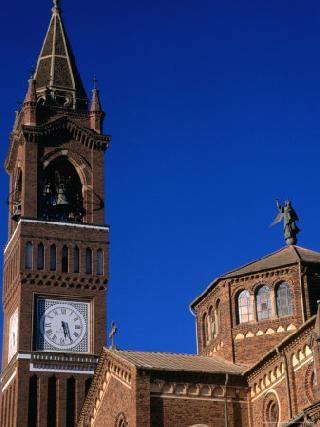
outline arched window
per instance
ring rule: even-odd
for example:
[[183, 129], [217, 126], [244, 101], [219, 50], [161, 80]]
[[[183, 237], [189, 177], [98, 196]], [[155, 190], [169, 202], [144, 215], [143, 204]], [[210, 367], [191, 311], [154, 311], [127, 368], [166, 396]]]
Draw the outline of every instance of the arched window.
[[68, 272], [68, 264], [69, 258], [68, 254], [69, 254], [68, 248], [65, 244], [62, 249], [62, 272]]
[[279, 405], [277, 401], [275, 396], [268, 401], [267, 397], [267, 402], [265, 406], [264, 415], [265, 422], [268, 427], [276, 427], [278, 426], [279, 418]]
[[207, 345], [209, 341], [209, 333], [210, 335], [209, 328], [209, 317], [207, 313], [206, 312], [203, 316], [202, 320], [203, 332], [203, 340], [205, 345]]
[[86, 252], [85, 263], [86, 268], [85, 270], [87, 274], [91, 274], [92, 272], [92, 250], [90, 248], [86, 248]]
[[25, 248], [25, 268], [27, 269], [31, 269], [32, 267], [32, 257], [33, 247], [32, 242], [27, 242]]
[[56, 271], [56, 245], [54, 244], [53, 243], [50, 247], [50, 270], [52, 271]]
[[56, 427], [56, 417], [57, 413], [56, 409], [57, 387], [56, 377], [52, 375], [48, 380], [47, 402], [47, 427]]
[[20, 168], [19, 168], [17, 172], [17, 176], [15, 186], [15, 188], [13, 192], [12, 201], [12, 218], [14, 221], [18, 221], [21, 217], [21, 204], [22, 184], [22, 172]]
[[262, 286], [258, 291], [256, 296], [257, 318], [258, 320], [262, 320], [271, 318], [272, 316], [272, 310], [270, 296], [270, 289], [266, 286]]
[[211, 339], [215, 337], [216, 335], [216, 331], [215, 312], [212, 306], [211, 306], [208, 313], [209, 327], [209, 339]]
[[74, 427], [75, 423], [75, 414], [76, 394], [76, 383], [75, 379], [72, 377], [67, 379], [67, 389], [68, 403], [66, 406], [66, 427]]
[[220, 304], [220, 300], [217, 300], [215, 307], [214, 315], [215, 317], [215, 335], [213, 336], [217, 336], [221, 331], [221, 315]]
[[250, 294], [248, 290], [243, 290], [238, 296], [238, 323], [242, 323], [249, 322], [253, 320], [253, 311], [251, 302], [250, 298]]
[[38, 206], [39, 208], [39, 217], [46, 220], [64, 221], [71, 222], [81, 222], [85, 213], [83, 204], [82, 185], [79, 175], [75, 168], [72, 164], [65, 156], [61, 156], [51, 162], [44, 170], [41, 179], [41, 188]]
[[37, 269], [39, 270], [43, 270], [44, 268], [44, 245], [41, 243], [39, 243], [37, 249]]
[[97, 275], [102, 275], [103, 273], [103, 251], [100, 249], [98, 249], [97, 252]]
[[115, 427], [126, 427], [128, 425], [126, 419], [125, 414], [121, 412], [117, 415], [116, 420]]
[[80, 252], [78, 247], [76, 246], [74, 249], [74, 273], [79, 273], [80, 269]]
[[33, 375], [33, 376], [29, 378], [29, 391], [28, 412], [28, 427], [32, 427], [34, 426], [37, 419], [38, 396], [38, 380], [36, 375]]
[[277, 314], [279, 317], [284, 316], [291, 315], [292, 313], [292, 309], [291, 294], [289, 286], [287, 283], [283, 282], [277, 287], [276, 294], [277, 310]]

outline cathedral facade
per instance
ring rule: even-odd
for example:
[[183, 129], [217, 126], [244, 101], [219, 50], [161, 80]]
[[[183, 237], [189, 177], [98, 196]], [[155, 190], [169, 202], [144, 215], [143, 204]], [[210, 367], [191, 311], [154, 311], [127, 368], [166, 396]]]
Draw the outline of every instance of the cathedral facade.
[[109, 228], [104, 222], [104, 155], [111, 137], [102, 133], [104, 116], [97, 87], [93, 88], [90, 102], [87, 97], [62, 20], [58, 0], [54, 0], [51, 18], [34, 73], [30, 78], [24, 102], [15, 119], [5, 166], [10, 178], [8, 240], [4, 252], [4, 274], [2, 292], [4, 319], [0, 405], [0, 427], [245, 427], [320, 426], [320, 311], [317, 304], [320, 299], [320, 253], [289, 243], [286, 247], [217, 278], [191, 304], [197, 327], [197, 354], [138, 352], [106, 348], [106, 315], [105, 304], [109, 278], [108, 255]]

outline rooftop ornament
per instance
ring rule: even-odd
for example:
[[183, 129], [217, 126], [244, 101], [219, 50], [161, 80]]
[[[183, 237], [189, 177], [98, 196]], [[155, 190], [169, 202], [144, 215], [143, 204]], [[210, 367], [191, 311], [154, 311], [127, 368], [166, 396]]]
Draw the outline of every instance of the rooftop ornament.
[[287, 245], [293, 245], [297, 243], [297, 235], [300, 231], [296, 223], [299, 219], [296, 213], [291, 204], [291, 201], [287, 200], [285, 201], [283, 207], [276, 198], [276, 204], [279, 212], [274, 220], [271, 225], [272, 226], [282, 221], [283, 221], [284, 238]]

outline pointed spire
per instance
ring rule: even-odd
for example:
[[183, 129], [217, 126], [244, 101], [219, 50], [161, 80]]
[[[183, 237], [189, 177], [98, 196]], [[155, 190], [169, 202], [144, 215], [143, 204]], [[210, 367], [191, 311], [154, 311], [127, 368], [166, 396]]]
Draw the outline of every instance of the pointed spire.
[[105, 116], [105, 114], [102, 110], [102, 108], [100, 98], [99, 91], [97, 87], [97, 82], [96, 77], [94, 77], [93, 82], [92, 96], [90, 112], [90, 128], [94, 130], [101, 135], [102, 131], [103, 120]]
[[60, 1], [58, 0], [53, 0], [53, 3], [54, 5], [52, 9], [52, 13], [55, 14], [60, 14], [61, 10], [59, 7], [59, 5]]
[[32, 74], [28, 82], [28, 88], [26, 96], [23, 105], [23, 124], [33, 126], [37, 125], [36, 124], [36, 114], [37, 100], [36, 87], [36, 83], [33, 77], [33, 75]]
[[50, 101], [54, 100], [55, 104], [59, 106], [86, 109], [88, 102], [84, 87], [76, 65], [75, 59], [63, 24], [59, 4], [59, 0], [53, 0], [52, 14], [47, 33], [44, 40], [40, 54], [38, 59], [35, 77], [37, 93], [46, 97], [46, 93], [50, 92]]
[[36, 87], [36, 83], [32, 75], [28, 81], [28, 88], [26, 96], [24, 102], [24, 107], [26, 104], [35, 103], [36, 105], [37, 100]]
[[102, 110], [99, 91], [97, 87], [97, 80], [95, 76], [94, 75], [93, 83], [94, 85], [92, 91], [92, 95], [91, 106], [90, 111], [93, 112], [103, 111]]

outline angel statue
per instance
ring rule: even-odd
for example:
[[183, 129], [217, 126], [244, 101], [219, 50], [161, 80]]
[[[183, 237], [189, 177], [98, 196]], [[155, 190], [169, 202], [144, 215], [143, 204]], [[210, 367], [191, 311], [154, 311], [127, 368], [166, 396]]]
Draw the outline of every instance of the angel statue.
[[284, 237], [287, 245], [292, 245], [296, 244], [297, 240], [296, 236], [300, 231], [296, 223], [299, 219], [289, 200], [285, 201], [283, 207], [276, 198], [277, 209], [278, 207], [279, 212], [274, 220], [271, 225], [272, 226], [282, 221], [283, 219], [284, 225]]

